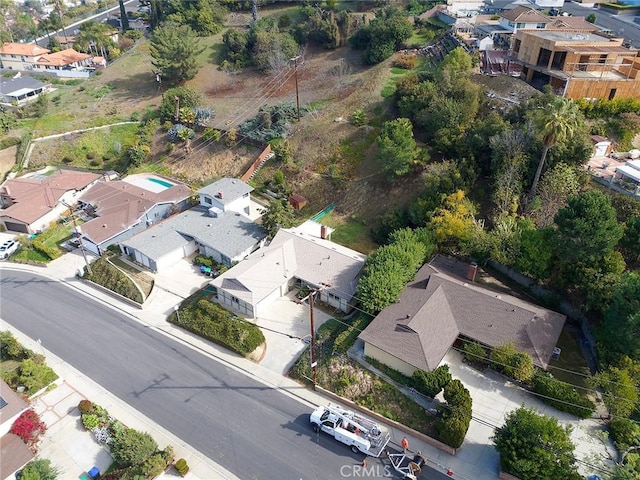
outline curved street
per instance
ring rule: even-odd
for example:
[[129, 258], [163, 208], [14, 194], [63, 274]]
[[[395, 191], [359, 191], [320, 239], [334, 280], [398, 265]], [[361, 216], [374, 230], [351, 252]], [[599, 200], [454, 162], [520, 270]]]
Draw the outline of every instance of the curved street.
[[[0, 285], [1, 314], [3, 319], [32, 339], [40, 339], [47, 349], [136, 409], [242, 479], [329, 479], [357, 477], [354, 467], [362, 462], [362, 455], [355, 455], [345, 446], [325, 435], [314, 434], [308, 423], [309, 407], [302, 403], [162, 334], [107, 306], [92, 300], [61, 283], [30, 272], [3, 270]], [[389, 475], [380, 460], [368, 458], [369, 478], [383, 478]], [[422, 475], [422, 479], [451, 478], [434, 471]]]

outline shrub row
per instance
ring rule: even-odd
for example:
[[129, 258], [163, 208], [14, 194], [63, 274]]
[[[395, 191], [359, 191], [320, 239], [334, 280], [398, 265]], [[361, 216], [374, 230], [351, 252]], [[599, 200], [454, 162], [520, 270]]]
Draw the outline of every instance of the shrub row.
[[547, 372], [540, 371], [533, 377], [533, 391], [541, 395], [541, 400], [547, 404], [553, 406], [559, 410], [567, 412], [582, 418], [587, 418], [591, 416], [595, 408], [593, 403], [584, 394], [577, 391], [569, 384], [556, 380]]
[[32, 244], [33, 248], [38, 251], [45, 255], [52, 260], [53, 260], [61, 256], [62, 252], [57, 246], [50, 246], [45, 243], [52, 235], [56, 234], [56, 228], [49, 228], [42, 233], [38, 235], [33, 239]]
[[449, 370], [449, 366], [445, 364], [430, 372], [426, 372], [422, 370], [416, 370], [411, 377], [411, 386], [420, 393], [429, 397], [433, 398], [439, 394], [445, 386], [453, 380]]
[[513, 342], [494, 348], [491, 353], [491, 360], [495, 369], [509, 377], [519, 381], [528, 382], [533, 378], [535, 371], [532, 357], [528, 354], [517, 350]]
[[90, 274], [85, 266], [84, 278], [102, 286], [129, 299], [139, 303], [143, 303], [143, 298], [141, 293], [137, 288], [134, 282], [128, 276], [108, 262], [106, 256], [104, 256], [91, 264], [91, 272]]
[[437, 426], [438, 434], [441, 440], [448, 445], [454, 448], [459, 448], [462, 444], [469, 428], [470, 422], [472, 418], [472, 399], [470, 393], [459, 380], [456, 379], [451, 381], [444, 386], [444, 397], [448, 405], [441, 408], [442, 416]]
[[365, 329], [374, 318], [369, 315], [363, 313], [353, 319], [350, 325], [339, 334], [336, 337], [334, 341], [334, 351], [340, 353], [346, 353], [347, 351], [354, 343], [361, 331]]
[[244, 356], [252, 352], [265, 341], [263, 333], [257, 326], [226, 310], [214, 303], [205, 299], [201, 299], [195, 304], [183, 305], [178, 315], [172, 316], [171, 322], [183, 328], [226, 347]]
[[590, 101], [592, 100], [581, 99], [577, 101], [578, 106], [584, 113], [587, 118], [597, 118], [610, 119], [610, 117], [625, 113], [635, 113], [640, 114], [640, 99], [624, 98], [619, 99]]
[[21, 139], [16, 137], [13, 137], [9, 136], [11, 137], [6, 137], [1, 140], [0, 141], [0, 150], [3, 150], [19, 144], [21, 143]]

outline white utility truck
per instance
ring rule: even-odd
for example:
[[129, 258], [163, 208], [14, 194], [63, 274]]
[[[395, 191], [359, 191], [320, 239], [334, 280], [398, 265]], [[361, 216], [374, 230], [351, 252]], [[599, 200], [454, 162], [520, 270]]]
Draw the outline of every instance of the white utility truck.
[[318, 432], [322, 431], [332, 436], [337, 440], [351, 447], [354, 453], [361, 452], [374, 457], [379, 457], [386, 447], [390, 440], [390, 434], [375, 422], [351, 411], [335, 406], [328, 405], [319, 407], [310, 414], [310, 421], [314, 431]]

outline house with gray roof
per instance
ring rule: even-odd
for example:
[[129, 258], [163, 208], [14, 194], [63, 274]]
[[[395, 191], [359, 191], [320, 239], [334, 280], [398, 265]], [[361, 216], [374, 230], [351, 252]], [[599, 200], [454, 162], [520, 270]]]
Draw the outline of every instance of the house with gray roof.
[[427, 371], [436, 369], [456, 340], [473, 341], [490, 348], [513, 342], [516, 348], [531, 355], [535, 365], [546, 369], [565, 323], [565, 316], [506, 294], [493, 291], [474, 284], [463, 275], [464, 263], [437, 255], [429, 264], [425, 264], [417, 273], [414, 280], [406, 286], [397, 302], [382, 310], [359, 336], [365, 345], [365, 355], [375, 359], [409, 376], [417, 369]]
[[168, 218], [121, 242], [120, 246], [123, 252], [153, 271], [159, 271], [196, 252], [212, 257], [218, 262], [228, 266], [243, 259], [264, 245], [267, 235], [265, 230], [249, 218], [250, 208], [250, 194], [252, 187], [237, 179], [223, 178], [197, 191], [200, 201], [199, 205]]
[[45, 83], [28, 76], [19, 75], [10, 78], [0, 77], [0, 103], [22, 105], [30, 100], [34, 100], [42, 93], [46, 92], [51, 88], [51, 84]]
[[[364, 264], [365, 256], [312, 233], [308, 222], [303, 226], [292, 229], [280, 229], [269, 245], [255, 252], [243, 261], [210, 282], [216, 289], [215, 301], [249, 318], [256, 318], [275, 300], [285, 295], [293, 289], [302, 287], [313, 288], [324, 287], [319, 296], [319, 300], [346, 313], [351, 310], [360, 272]], [[316, 224], [318, 233], [322, 230], [319, 224]]]

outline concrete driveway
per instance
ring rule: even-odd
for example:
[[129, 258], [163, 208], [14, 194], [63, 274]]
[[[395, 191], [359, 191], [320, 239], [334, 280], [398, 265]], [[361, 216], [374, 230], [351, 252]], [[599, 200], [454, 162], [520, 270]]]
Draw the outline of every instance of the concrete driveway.
[[507, 414], [523, 405], [529, 408], [533, 408], [546, 415], [556, 417], [561, 425], [571, 425], [573, 429], [571, 438], [576, 447], [575, 453], [577, 458], [586, 463], [578, 462], [581, 473], [588, 475], [596, 473], [587, 463], [592, 464], [594, 458], [601, 458], [605, 463], [612, 458], [616, 458], [616, 452], [610, 440], [603, 440], [602, 434], [606, 429], [602, 422], [590, 419], [581, 420], [572, 415], [558, 410], [545, 404], [535, 396], [509, 381], [501, 375], [493, 371], [481, 372], [463, 363], [461, 353], [450, 349], [442, 362], [449, 365], [452, 376], [460, 380], [470, 392], [473, 400], [473, 419], [463, 445], [459, 450], [456, 456], [467, 464], [471, 464], [488, 471], [499, 471], [499, 456], [492, 444], [491, 438], [495, 428], [503, 425]]
[[[272, 303], [260, 317], [255, 319], [255, 323], [261, 327], [266, 339], [267, 346], [266, 353], [260, 363], [264, 367], [278, 374], [286, 374], [290, 368], [308, 344], [310, 335], [310, 320], [308, 304], [299, 304], [294, 301], [296, 290]], [[331, 317], [318, 308], [314, 308], [314, 323], [316, 329]]]

